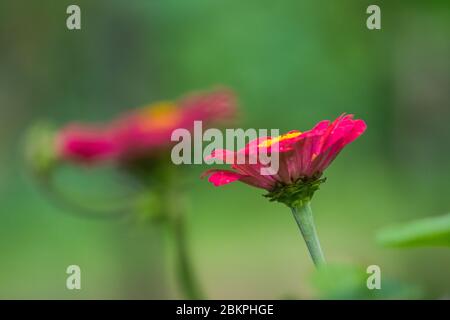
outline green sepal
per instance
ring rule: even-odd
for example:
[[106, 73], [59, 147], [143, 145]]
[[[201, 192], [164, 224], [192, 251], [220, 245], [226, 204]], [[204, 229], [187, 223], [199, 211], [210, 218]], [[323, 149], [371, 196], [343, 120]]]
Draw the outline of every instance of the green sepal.
[[303, 206], [307, 202], [311, 201], [314, 194], [319, 188], [320, 184], [326, 181], [326, 178], [300, 178], [295, 182], [291, 184], [282, 184], [278, 185], [275, 189], [264, 195], [264, 197], [269, 198], [270, 201], [275, 201], [283, 203], [292, 208]]
[[139, 223], [152, 222], [150, 223], [162, 222], [167, 218], [164, 211], [159, 194], [153, 191], [147, 190], [136, 197], [135, 204], [134, 208], [136, 221]]

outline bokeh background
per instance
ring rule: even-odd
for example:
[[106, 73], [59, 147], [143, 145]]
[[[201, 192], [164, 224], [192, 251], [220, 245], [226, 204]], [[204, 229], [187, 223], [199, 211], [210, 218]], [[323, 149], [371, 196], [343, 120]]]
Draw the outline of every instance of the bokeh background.
[[[380, 247], [375, 240], [375, 233], [383, 226], [449, 212], [450, 162], [450, 93], [450, 7], [448, 1], [333, 1], [329, 0], [245, 1], [234, 0], [148, 1], [143, 0], [51, 1], [1, 0], [0, 9], [0, 298], [55, 298], [68, 299], [91, 298], [180, 298], [172, 273], [173, 261], [167, 235], [158, 228], [108, 221], [98, 221], [75, 216], [50, 202], [28, 175], [23, 159], [23, 138], [27, 129], [38, 120], [49, 120], [58, 125], [74, 120], [97, 121], [109, 119], [123, 111], [161, 99], [176, 98], [188, 91], [222, 84], [233, 88], [239, 97], [242, 118], [238, 126], [246, 128], [308, 129], [321, 119], [332, 119], [344, 112], [352, 113], [368, 122], [368, 131], [343, 152], [327, 172], [328, 181], [316, 195], [313, 205], [318, 230], [327, 259], [332, 263], [365, 267], [372, 264], [380, 265], [383, 276], [416, 288], [402, 291], [400, 298], [418, 297], [431, 298], [449, 297], [450, 291], [450, 252], [447, 248], [391, 249]], [[290, 212], [280, 204], [269, 204], [260, 191], [239, 183], [216, 189], [198, 177], [206, 166], [190, 167], [189, 206], [189, 246], [199, 278], [210, 298], [321, 298], [311, 278], [314, 269]], [[64, 184], [93, 197], [116, 181], [107, 170], [74, 170], [65, 173]], [[78, 264], [82, 271], [82, 291], [70, 291], [65, 288], [66, 266]], [[82, 12], [82, 30], [69, 32], [66, 27], [66, 9], [69, 4], [79, 4]], [[378, 3], [382, 13], [382, 30], [372, 32], [366, 28], [366, 7]]]

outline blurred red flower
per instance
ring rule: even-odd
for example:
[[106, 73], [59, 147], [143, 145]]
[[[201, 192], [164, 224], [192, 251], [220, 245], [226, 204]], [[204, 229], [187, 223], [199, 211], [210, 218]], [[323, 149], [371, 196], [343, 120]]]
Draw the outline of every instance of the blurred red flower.
[[145, 156], [150, 156], [172, 146], [171, 135], [174, 130], [180, 128], [192, 130], [194, 121], [202, 121], [206, 126], [232, 119], [236, 113], [236, 102], [233, 93], [226, 89], [220, 89], [215, 91], [193, 94], [174, 102], [160, 102], [129, 112], [106, 124], [97, 125], [75, 124], [70, 124], [60, 130], [56, 137], [56, 146], [58, 157], [62, 159], [86, 164], [129, 159]]

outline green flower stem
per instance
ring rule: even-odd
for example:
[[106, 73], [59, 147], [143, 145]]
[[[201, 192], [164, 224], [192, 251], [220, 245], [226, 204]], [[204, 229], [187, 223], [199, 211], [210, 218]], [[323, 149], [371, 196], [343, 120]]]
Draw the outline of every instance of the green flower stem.
[[172, 224], [175, 246], [176, 264], [178, 280], [185, 297], [194, 300], [203, 299], [203, 295], [201, 291], [200, 287], [194, 274], [193, 269], [187, 247], [186, 231], [184, 219], [181, 215], [177, 215], [173, 220]]
[[313, 261], [316, 267], [318, 267], [325, 264], [325, 260], [316, 231], [314, 223], [313, 218], [311, 207], [309, 201], [305, 201], [300, 205], [296, 207], [291, 207], [292, 212], [299, 228], [305, 241], [310, 254]]
[[193, 266], [190, 253], [188, 247], [188, 240], [186, 226], [186, 214], [185, 209], [186, 205], [183, 193], [180, 189], [180, 173], [175, 172], [175, 168], [171, 167], [162, 167], [159, 172], [162, 182], [161, 199], [165, 213], [166, 220], [174, 250], [174, 264], [176, 280], [185, 299], [196, 300], [205, 298], [197, 279]]
[[186, 230], [185, 200], [184, 193], [181, 189], [183, 173], [178, 168], [170, 163], [170, 159], [163, 157], [160, 159], [154, 159], [152, 163], [147, 162], [135, 164], [131, 169], [136, 177], [140, 178], [142, 183], [154, 192], [160, 205], [160, 209], [152, 211], [159, 211], [158, 217], [165, 225], [169, 234], [170, 243], [173, 250], [174, 266], [175, 277], [183, 298], [192, 300], [203, 299], [204, 297], [201, 291], [195, 275], [188, 246]]

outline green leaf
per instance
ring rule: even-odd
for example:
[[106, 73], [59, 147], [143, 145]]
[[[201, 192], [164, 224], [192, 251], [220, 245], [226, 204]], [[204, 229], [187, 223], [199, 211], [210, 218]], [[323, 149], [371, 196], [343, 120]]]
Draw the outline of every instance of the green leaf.
[[403, 225], [390, 227], [381, 230], [377, 235], [377, 241], [384, 246], [399, 247], [437, 246], [450, 246], [450, 214], [418, 220]]

